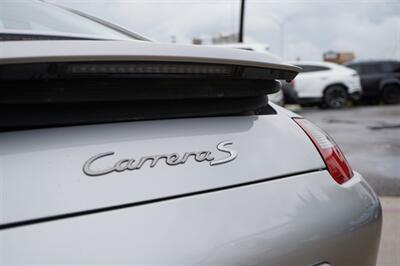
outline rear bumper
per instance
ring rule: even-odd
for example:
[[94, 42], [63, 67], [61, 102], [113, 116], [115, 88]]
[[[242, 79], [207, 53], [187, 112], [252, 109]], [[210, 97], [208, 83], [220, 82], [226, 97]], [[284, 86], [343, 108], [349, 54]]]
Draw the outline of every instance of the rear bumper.
[[382, 92], [378, 89], [376, 89], [372, 90], [368, 88], [369, 89], [363, 89], [362, 94], [362, 98], [375, 98], [380, 99], [381, 93]]
[[355, 91], [357, 92], [350, 93], [349, 96], [350, 100], [355, 101], [356, 101], [360, 100], [361, 96], [361, 92], [359, 91]]
[[39, 264], [73, 263], [78, 264], [136, 264], [141, 265], [168, 264], [195, 265], [312, 265], [319, 262], [328, 262], [334, 265], [375, 265], [379, 243], [381, 227], [381, 209], [379, 200], [370, 187], [358, 173], [343, 186], [336, 184], [326, 171], [317, 171], [311, 173], [200, 195], [61, 220], [19, 227], [0, 231], [0, 264], [22, 264], [26, 263]]
[[303, 97], [298, 99], [299, 104], [319, 104], [323, 102], [323, 99], [319, 97]]

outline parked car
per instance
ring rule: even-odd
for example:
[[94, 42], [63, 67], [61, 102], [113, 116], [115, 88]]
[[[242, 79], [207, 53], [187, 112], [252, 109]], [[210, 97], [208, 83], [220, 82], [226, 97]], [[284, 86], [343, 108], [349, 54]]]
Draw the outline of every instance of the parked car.
[[301, 73], [297, 76], [292, 85], [297, 92], [299, 103], [303, 105], [319, 105], [320, 107], [335, 108], [344, 108], [349, 100], [358, 100], [361, 93], [361, 86], [359, 76], [355, 70], [334, 63], [311, 61], [296, 61], [298, 62], [291, 62], [302, 68]]
[[347, 66], [356, 70], [360, 75], [362, 87], [362, 97], [365, 101], [378, 103], [382, 100], [385, 104], [395, 104], [400, 103], [400, 61], [391, 61], [387, 60], [385, 61], [363, 61], [350, 63]]
[[[270, 57], [275, 59], [276, 60], [282, 60], [279, 57], [269, 52], [269, 45], [264, 44], [260, 43], [230, 43], [226, 44], [219, 44], [211, 45], [215, 47], [228, 48], [238, 49], [248, 51], [264, 53], [268, 54]], [[286, 101], [285, 92], [282, 90], [287, 88], [285, 86], [281, 86], [281, 90], [278, 91], [269, 95], [268, 96], [269, 100], [272, 102], [281, 106], [284, 106], [286, 102], [285, 103], [285, 99]]]
[[[42, 2], [1, 1], [0, 22], [7, 27], [7, 33], [0, 33], [14, 40], [1, 42], [0, 65], [1, 95], [0, 130], [0, 185], [0, 265], [110, 264], [114, 265], [375, 265], [381, 229], [381, 209], [378, 197], [360, 174], [352, 170], [340, 149], [326, 133], [302, 117], [269, 102], [265, 96], [279, 89], [278, 80], [293, 80], [300, 69], [264, 54], [229, 49], [153, 43], [123, 32], [88, 18]], [[43, 33], [31, 32], [30, 27], [43, 29]]]

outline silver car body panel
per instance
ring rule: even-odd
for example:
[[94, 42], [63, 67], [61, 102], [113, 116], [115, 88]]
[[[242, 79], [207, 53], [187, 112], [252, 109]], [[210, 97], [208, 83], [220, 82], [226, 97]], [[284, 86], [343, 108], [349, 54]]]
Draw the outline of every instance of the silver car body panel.
[[[334, 265], [357, 265], [370, 266], [375, 265], [381, 227], [381, 211], [379, 201], [369, 186], [358, 173], [344, 185], [338, 185], [325, 170], [226, 190], [127, 208], [19, 227], [0, 231], [0, 265], [19, 264], [35, 264], [40, 265], [73, 264], [180, 265], [313, 265], [320, 262], [328, 262]], [[85, 199], [81, 198], [81, 203], [85, 206]], [[108, 197], [117, 196], [111, 193]], [[168, 174], [164, 178], [172, 178]]]
[[[318, 152], [303, 131], [286, 114], [275, 115], [224, 117], [184, 119], [119, 123], [21, 131], [0, 133], [0, 160], [1, 170], [0, 181], [2, 189], [0, 224], [5, 224], [63, 214], [72, 213], [131, 203], [140, 202], [212, 189], [326, 168]], [[99, 159], [92, 166], [98, 170], [111, 168], [117, 161], [127, 158], [139, 159], [144, 156], [175, 153], [181, 154], [194, 151], [211, 151], [216, 160], [223, 160], [228, 154], [218, 151], [216, 145], [224, 141], [232, 141], [233, 145], [227, 146], [237, 152], [237, 157], [228, 163], [211, 166], [208, 161], [199, 162], [190, 157], [185, 164], [171, 166], [160, 160], [155, 167], [150, 167], [150, 162], [146, 163], [139, 169], [131, 171], [112, 172], [101, 176], [89, 176], [84, 173], [83, 166], [90, 158], [101, 153], [112, 152], [116, 154]]]

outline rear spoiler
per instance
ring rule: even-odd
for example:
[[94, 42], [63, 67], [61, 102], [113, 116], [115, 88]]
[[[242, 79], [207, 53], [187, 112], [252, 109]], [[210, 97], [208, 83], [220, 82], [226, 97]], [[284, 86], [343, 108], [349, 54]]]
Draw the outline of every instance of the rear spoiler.
[[29, 104], [52, 103], [94, 102], [146, 100], [192, 99], [205, 98], [223, 98], [259, 96], [277, 92], [280, 88], [280, 84], [276, 79], [290, 80], [295, 76], [295, 72], [265, 68], [216, 64], [169, 62], [140, 62], [83, 62], [41, 63], [0, 65], [1, 95], [0, 104]]
[[[262, 109], [266, 111], [267, 101], [266, 95], [279, 91], [280, 83], [276, 80], [291, 80], [298, 74], [298, 68], [290, 65], [256, 61], [251, 53], [239, 54], [235, 51], [216, 48], [209, 50], [213, 53], [233, 55], [229, 58], [218, 57], [206, 60], [204, 53], [189, 57], [184, 48], [182, 54], [178, 55], [175, 47], [165, 52], [162, 56], [146, 55], [137, 51], [117, 60], [118, 56], [107, 54], [99, 56], [77, 54], [73, 52], [71, 57], [61, 53], [58, 41], [48, 41], [45, 45], [56, 44], [45, 57], [43, 52], [37, 52], [44, 57], [32, 54], [28, 57], [25, 51], [17, 56], [0, 59], [0, 77], [1, 83], [0, 94], [0, 128], [15, 128], [38, 127], [152, 119], [208, 116], [257, 113]], [[143, 47], [131, 41], [130, 47]], [[98, 41], [87, 42], [89, 46]], [[9, 50], [15, 53], [15, 46]], [[79, 41], [69, 41], [72, 45]], [[247, 61], [239, 57], [251, 58]], [[120, 42], [109, 41], [118, 45]]]

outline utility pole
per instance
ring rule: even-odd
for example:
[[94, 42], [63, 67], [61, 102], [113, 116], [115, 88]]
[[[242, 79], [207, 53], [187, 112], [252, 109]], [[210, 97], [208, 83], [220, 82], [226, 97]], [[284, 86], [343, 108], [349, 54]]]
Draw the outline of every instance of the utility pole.
[[240, 17], [239, 34], [238, 38], [238, 42], [241, 43], [242, 43], [244, 38], [243, 34], [244, 34], [243, 30], [244, 24], [244, 20], [245, 4], [245, 0], [241, 0], [241, 4]]
[[284, 59], [285, 47], [284, 49], [285, 42], [284, 44], [285, 40], [284, 31], [285, 30], [284, 25], [285, 27], [285, 21], [283, 21], [280, 25], [280, 51], [282, 59]]

